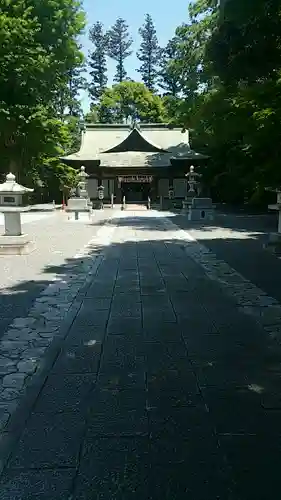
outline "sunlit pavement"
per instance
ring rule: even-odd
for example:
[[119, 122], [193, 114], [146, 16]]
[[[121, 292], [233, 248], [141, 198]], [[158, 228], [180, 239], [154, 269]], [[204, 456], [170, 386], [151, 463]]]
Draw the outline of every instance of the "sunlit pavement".
[[92, 279], [80, 295], [81, 303], [74, 320], [61, 340], [58, 355], [46, 370], [46, 380], [34, 402], [19, 442], [15, 445], [3, 474], [0, 490], [0, 499], [30, 499], [179, 500], [267, 500], [278, 497], [281, 486], [279, 467], [281, 438], [280, 411], [280, 381], [281, 353], [278, 341], [281, 318], [279, 305], [198, 243], [159, 212], [124, 213], [112, 222], [117, 226], [109, 245], [104, 236], [103, 258]]

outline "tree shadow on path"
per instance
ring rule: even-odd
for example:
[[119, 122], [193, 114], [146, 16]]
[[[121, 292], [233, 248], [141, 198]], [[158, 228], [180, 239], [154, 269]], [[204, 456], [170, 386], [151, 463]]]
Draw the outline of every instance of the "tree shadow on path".
[[[136, 230], [136, 241], [132, 238], [106, 246], [98, 242], [89, 249], [89, 256], [81, 259], [70, 259], [61, 266], [49, 266], [45, 268], [47, 284], [49, 273], [55, 273], [66, 281], [71, 280], [95, 256], [103, 254], [104, 258], [81, 298], [81, 306], [61, 346], [61, 354], [70, 352], [72, 356], [58, 358], [39, 396], [35, 402], [20, 442], [12, 455], [9, 468], [5, 472], [1, 491], [13, 493], [17, 487], [23, 500], [38, 494], [38, 484], [47, 484], [46, 492], [55, 483], [49, 472], [54, 470], [61, 480], [55, 484], [61, 498], [81, 498], [90, 499], [99, 495], [110, 498], [181, 500], [187, 494], [194, 500], [231, 498], [232, 490], [238, 491], [240, 500], [266, 499], [269, 484], [280, 488], [280, 472], [274, 466], [279, 450], [280, 373], [281, 355], [278, 345], [247, 316], [239, 312], [236, 304], [217, 283], [210, 280], [201, 268], [183, 251], [184, 242], [167, 234], [155, 231], [156, 219], [131, 217], [128, 226]], [[11, 291], [20, 295], [34, 286], [26, 281]], [[91, 354], [95, 345], [100, 345], [98, 363], [92, 363]], [[66, 470], [71, 479], [64, 483]]]

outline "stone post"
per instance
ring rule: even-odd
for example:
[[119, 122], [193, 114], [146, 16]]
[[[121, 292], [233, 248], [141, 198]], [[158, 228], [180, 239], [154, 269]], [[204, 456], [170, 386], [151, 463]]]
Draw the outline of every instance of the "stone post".
[[277, 203], [268, 205], [268, 209], [277, 211], [278, 215], [278, 219], [277, 232], [275, 232], [269, 233], [269, 237], [268, 244], [265, 244], [265, 246], [270, 245], [268, 246], [276, 247], [276, 250], [280, 251], [281, 243], [281, 190], [279, 189], [267, 188], [268, 191], [272, 191], [276, 192], [277, 196]]

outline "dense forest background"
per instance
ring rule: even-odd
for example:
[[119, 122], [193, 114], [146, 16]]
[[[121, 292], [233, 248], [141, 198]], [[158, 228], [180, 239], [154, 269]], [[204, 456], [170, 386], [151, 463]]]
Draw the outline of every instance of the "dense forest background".
[[[16, 174], [19, 181], [35, 188], [39, 200], [61, 199], [61, 191], [69, 189], [76, 181], [75, 171], [59, 162], [60, 156], [77, 151], [85, 122], [113, 123], [135, 119], [146, 122], [167, 122], [189, 129], [193, 148], [211, 157], [204, 171], [205, 182], [210, 185], [215, 201], [234, 203], [266, 204], [268, 196], [267, 187], [279, 187], [281, 183], [280, 167], [281, 147], [281, 0], [225, 0], [221, 6], [217, 0], [196, 0], [189, 5], [189, 21], [178, 27], [166, 47], [159, 47], [154, 21], [148, 13], [140, 29], [141, 43], [138, 52], [140, 82], [132, 81], [126, 69], [127, 58], [131, 55], [132, 39], [126, 20], [119, 18], [107, 31], [99, 21], [89, 28], [91, 51], [84, 55], [78, 40], [87, 27], [81, 2], [73, 0], [0, 0], [0, 148], [1, 154], [0, 177], [10, 169]], [[89, 92], [91, 107], [85, 117], [81, 108], [80, 95], [81, 90]], [[117, 63], [113, 86], [108, 85], [107, 62], [109, 57]]]

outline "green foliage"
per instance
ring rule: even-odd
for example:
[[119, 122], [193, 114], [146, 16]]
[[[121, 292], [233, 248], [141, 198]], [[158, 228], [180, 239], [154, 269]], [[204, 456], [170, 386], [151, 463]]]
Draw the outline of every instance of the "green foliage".
[[63, 164], [56, 158], [46, 158], [44, 162], [40, 165], [36, 171], [38, 176], [35, 182], [35, 191], [38, 201], [44, 202], [53, 199], [58, 203], [61, 203], [63, 197], [68, 197], [71, 189], [77, 185], [77, 171], [74, 169]]
[[107, 33], [107, 53], [110, 58], [117, 62], [116, 73], [114, 77], [114, 81], [120, 83], [126, 80], [127, 74], [124, 64], [126, 59], [132, 54], [131, 48], [133, 41], [128, 31], [128, 26], [125, 20], [121, 18], [118, 18], [115, 23], [112, 27]]
[[158, 42], [156, 31], [152, 18], [148, 13], [146, 16], [144, 25], [139, 29], [139, 33], [142, 39], [139, 52], [137, 54], [138, 59], [142, 63], [138, 71], [141, 74], [142, 80], [147, 87], [150, 91], [154, 91], [155, 89], [158, 72], [158, 68], [160, 55], [160, 48]]
[[89, 64], [91, 69], [90, 73], [91, 79], [89, 87], [89, 92], [93, 103], [97, 103], [106, 87], [107, 83], [107, 66], [106, 62], [107, 40], [107, 36], [104, 34], [102, 22], [97, 21], [90, 30], [90, 40], [93, 45], [93, 49], [90, 53], [89, 58]]
[[113, 86], [111, 89], [106, 89], [102, 96], [98, 110], [102, 122], [109, 123], [119, 123], [130, 118], [139, 120], [145, 122], [163, 122], [165, 119], [165, 108], [160, 97], [154, 94], [142, 83], [127, 81]]
[[97, 106], [91, 106], [91, 108], [89, 112], [85, 115], [85, 122], [88, 123], [97, 123], [100, 121], [99, 118], [99, 114]]
[[177, 36], [170, 40], [165, 48], [161, 50], [160, 59], [159, 84], [160, 88], [164, 91], [164, 95], [176, 97], [178, 96], [180, 92], [182, 87], [181, 82], [181, 74], [178, 63], [180, 57], [179, 48], [179, 41]]
[[6, 172], [10, 169], [16, 173], [18, 179], [30, 184], [42, 183], [41, 174], [41, 165], [55, 165], [65, 146], [75, 140], [75, 129], [69, 115], [79, 115], [80, 109], [77, 103], [77, 96], [82, 84], [81, 74], [83, 59], [77, 40], [84, 27], [84, 16], [79, 2], [75, 0], [0, 0], [0, 118], [0, 137], [1, 171]]
[[265, 186], [281, 186], [281, 174], [279, 163], [281, 152], [280, 136], [281, 124], [281, 5], [279, 0], [228, 0], [220, 11], [215, 0], [196, 0], [190, 7], [191, 23], [180, 26], [176, 32], [174, 52], [167, 66], [176, 80], [180, 74], [180, 99], [176, 100], [176, 105], [167, 107], [171, 121], [177, 122], [192, 130], [191, 136], [193, 147], [210, 155], [211, 159], [204, 173], [206, 182], [212, 187], [213, 195], [221, 201], [242, 202], [246, 199], [252, 203], [265, 200], [264, 191]]
[[225, 3], [220, 20], [214, 32], [208, 48], [208, 56], [213, 64], [213, 71], [228, 85], [232, 85], [241, 81], [251, 84], [265, 78], [274, 78], [276, 73], [281, 68], [281, 5], [279, 0], [256, 0], [252, 2], [248, 0], [235, 2], [234, 0], [229, 0]]

